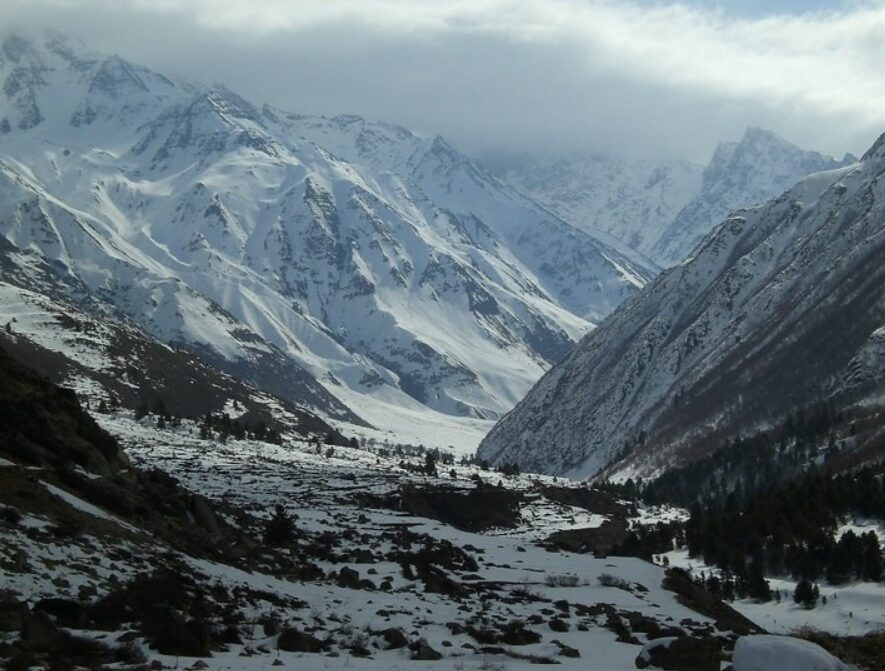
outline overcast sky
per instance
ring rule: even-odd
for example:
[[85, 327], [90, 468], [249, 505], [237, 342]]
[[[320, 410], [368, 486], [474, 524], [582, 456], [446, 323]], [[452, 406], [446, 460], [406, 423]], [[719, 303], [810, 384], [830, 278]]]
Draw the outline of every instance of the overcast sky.
[[93, 49], [114, 52], [169, 74], [224, 84], [251, 99], [306, 113], [352, 113], [397, 123], [427, 134], [441, 133], [466, 152], [560, 153], [574, 150], [635, 156], [680, 157], [705, 163], [719, 139], [737, 139], [748, 125], [764, 126], [803, 146], [838, 155], [863, 152], [885, 128], [885, 0], [696, 0], [692, 2], [564, 0], [0, 0], [0, 29], [33, 32], [47, 28], [77, 36]]

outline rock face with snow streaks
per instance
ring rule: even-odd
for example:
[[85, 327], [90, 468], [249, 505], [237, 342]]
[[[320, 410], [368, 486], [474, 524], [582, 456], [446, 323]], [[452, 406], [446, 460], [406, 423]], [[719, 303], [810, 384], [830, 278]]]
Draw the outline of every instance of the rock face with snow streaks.
[[720, 142], [707, 167], [683, 161], [626, 160], [607, 156], [579, 156], [551, 159], [522, 159], [504, 162], [498, 171], [504, 178], [573, 224], [594, 235], [611, 236], [663, 267], [671, 266], [683, 259], [710, 230], [734, 210], [763, 204], [810, 174], [855, 163], [857, 158], [848, 155], [841, 161], [793, 145], [770, 131], [758, 128], [748, 128], [739, 142]]
[[707, 236], [685, 262], [663, 273], [634, 298], [627, 301], [542, 378], [525, 399], [492, 430], [479, 448], [482, 457], [550, 473], [648, 475], [701, 455], [719, 445], [718, 440], [783, 419], [787, 413], [822, 401], [881, 402], [885, 388], [881, 355], [885, 313], [885, 135], [857, 164], [810, 176], [764, 206], [734, 213]]

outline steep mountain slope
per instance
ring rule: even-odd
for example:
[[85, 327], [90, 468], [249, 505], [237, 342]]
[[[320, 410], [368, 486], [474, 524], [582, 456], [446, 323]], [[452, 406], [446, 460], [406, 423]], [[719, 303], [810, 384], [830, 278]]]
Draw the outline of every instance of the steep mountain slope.
[[210, 366], [189, 352], [171, 347], [147, 335], [134, 324], [89, 315], [71, 304], [49, 298], [49, 292], [39, 293], [0, 281], [0, 345], [16, 359], [24, 362], [47, 379], [75, 391], [81, 399], [89, 399], [92, 404], [133, 409], [161, 406], [172, 415], [196, 418], [210, 414], [226, 413], [249, 423], [260, 422], [306, 436], [326, 436], [334, 430], [321, 419], [281, 399], [259, 391], [237, 379]]
[[[0, 66], [5, 96], [0, 102], [0, 232], [12, 246], [6, 252], [25, 276], [28, 266], [43, 260], [105, 310], [120, 312], [162, 340], [186, 347], [255, 385], [340, 418], [361, 417], [377, 424], [389, 407], [492, 419], [508, 409], [568, 346], [646, 282], [656, 270], [637, 256], [624, 255], [574, 228], [456, 152], [440, 138], [424, 139], [398, 127], [368, 123], [357, 117], [315, 118], [254, 106], [229, 91], [176, 82], [118, 59], [87, 54], [56, 37], [43, 44], [8, 37], [2, 44]], [[339, 402], [316, 390], [316, 378]]]
[[733, 214], [702, 242], [687, 261], [661, 275], [639, 295], [625, 303], [535, 386], [528, 396], [490, 432], [479, 449], [484, 458], [554, 473], [648, 475], [717, 447], [711, 437], [727, 437], [782, 418], [788, 412], [826, 399], [840, 403], [881, 402], [885, 396], [883, 345], [885, 321], [885, 139], [883, 135], [858, 165], [810, 176], [765, 206]]
[[545, 205], [569, 222], [594, 235], [604, 233], [621, 241], [629, 247], [649, 256], [661, 234], [673, 221], [676, 216], [700, 191], [703, 166], [683, 161], [662, 162], [621, 160], [606, 156], [578, 156], [571, 158], [535, 160], [524, 160], [504, 166], [500, 172], [502, 178]]
[[684, 206], [666, 228], [658, 233], [658, 238], [648, 252], [649, 256], [664, 266], [670, 266], [682, 260], [714, 226], [720, 222], [732, 211], [762, 204], [775, 197], [807, 175], [849, 165], [857, 161], [851, 154], [839, 161], [812, 151], [803, 150], [767, 130], [750, 127], [738, 143], [722, 143], [717, 147], [709, 164], [704, 171], [699, 191]]

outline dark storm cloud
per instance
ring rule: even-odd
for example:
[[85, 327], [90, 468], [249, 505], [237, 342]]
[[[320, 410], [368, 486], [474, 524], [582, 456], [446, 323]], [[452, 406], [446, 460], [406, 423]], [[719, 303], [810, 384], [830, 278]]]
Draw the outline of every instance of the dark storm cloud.
[[441, 133], [469, 152], [558, 152], [579, 150], [706, 160], [717, 140], [738, 137], [747, 125], [765, 126], [802, 145], [833, 153], [862, 151], [885, 127], [885, 82], [880, 72], [885, 56], [885, 10], [881, 3], [853, 3], [838, 11], [747, 18], [687, 5], [571, 0], [412, 0], [212, 0], [79, 0], [5, 0], [0, 6], [0, 23], [9, 30], [54, 29], [80, 37], [91, 49], [114, 52], [175, 76], [222, 83], [252, 99], [307, 113], [353, 113], [402, 124], [428, 134]]

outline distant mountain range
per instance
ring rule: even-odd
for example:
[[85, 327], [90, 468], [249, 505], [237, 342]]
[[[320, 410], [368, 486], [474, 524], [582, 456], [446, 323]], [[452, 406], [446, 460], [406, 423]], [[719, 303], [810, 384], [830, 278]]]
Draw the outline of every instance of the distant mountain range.
[[480, 447], [480, 456], [499, 463], [513, 462], [528, 470], [584, 476], [650, 476], [709, 453], [727, 439], [775, 424], [787, 416], [825, 402], [840, 406], [885, 403], [885, 163], [885, 135], [854, 165], [812, 175], [763, 206], [732, 213], [679, 265], [661, 274], [638, 295], [628, 300], [543, 377], [524, 400], [493, 428]]
[[803, 150], [764, 129], [749, 128], [739, 142], [720, 142], [706, 168], [684, 161], [657, 162], [624, 160], [606, 156], [578, 156], [569, 158], [539, 159], [524, 158], [496, 163], [501, 176], [578, 227], [594, 235], [604, 234], [618, 239], [663, 267], [671, 266], [681, 261], [713, 227], [734, 210], [761, 204], [776, 196], [807, 175], [855, 163], [857, 159], [849, 154], [839, 161], [812, 151]]

